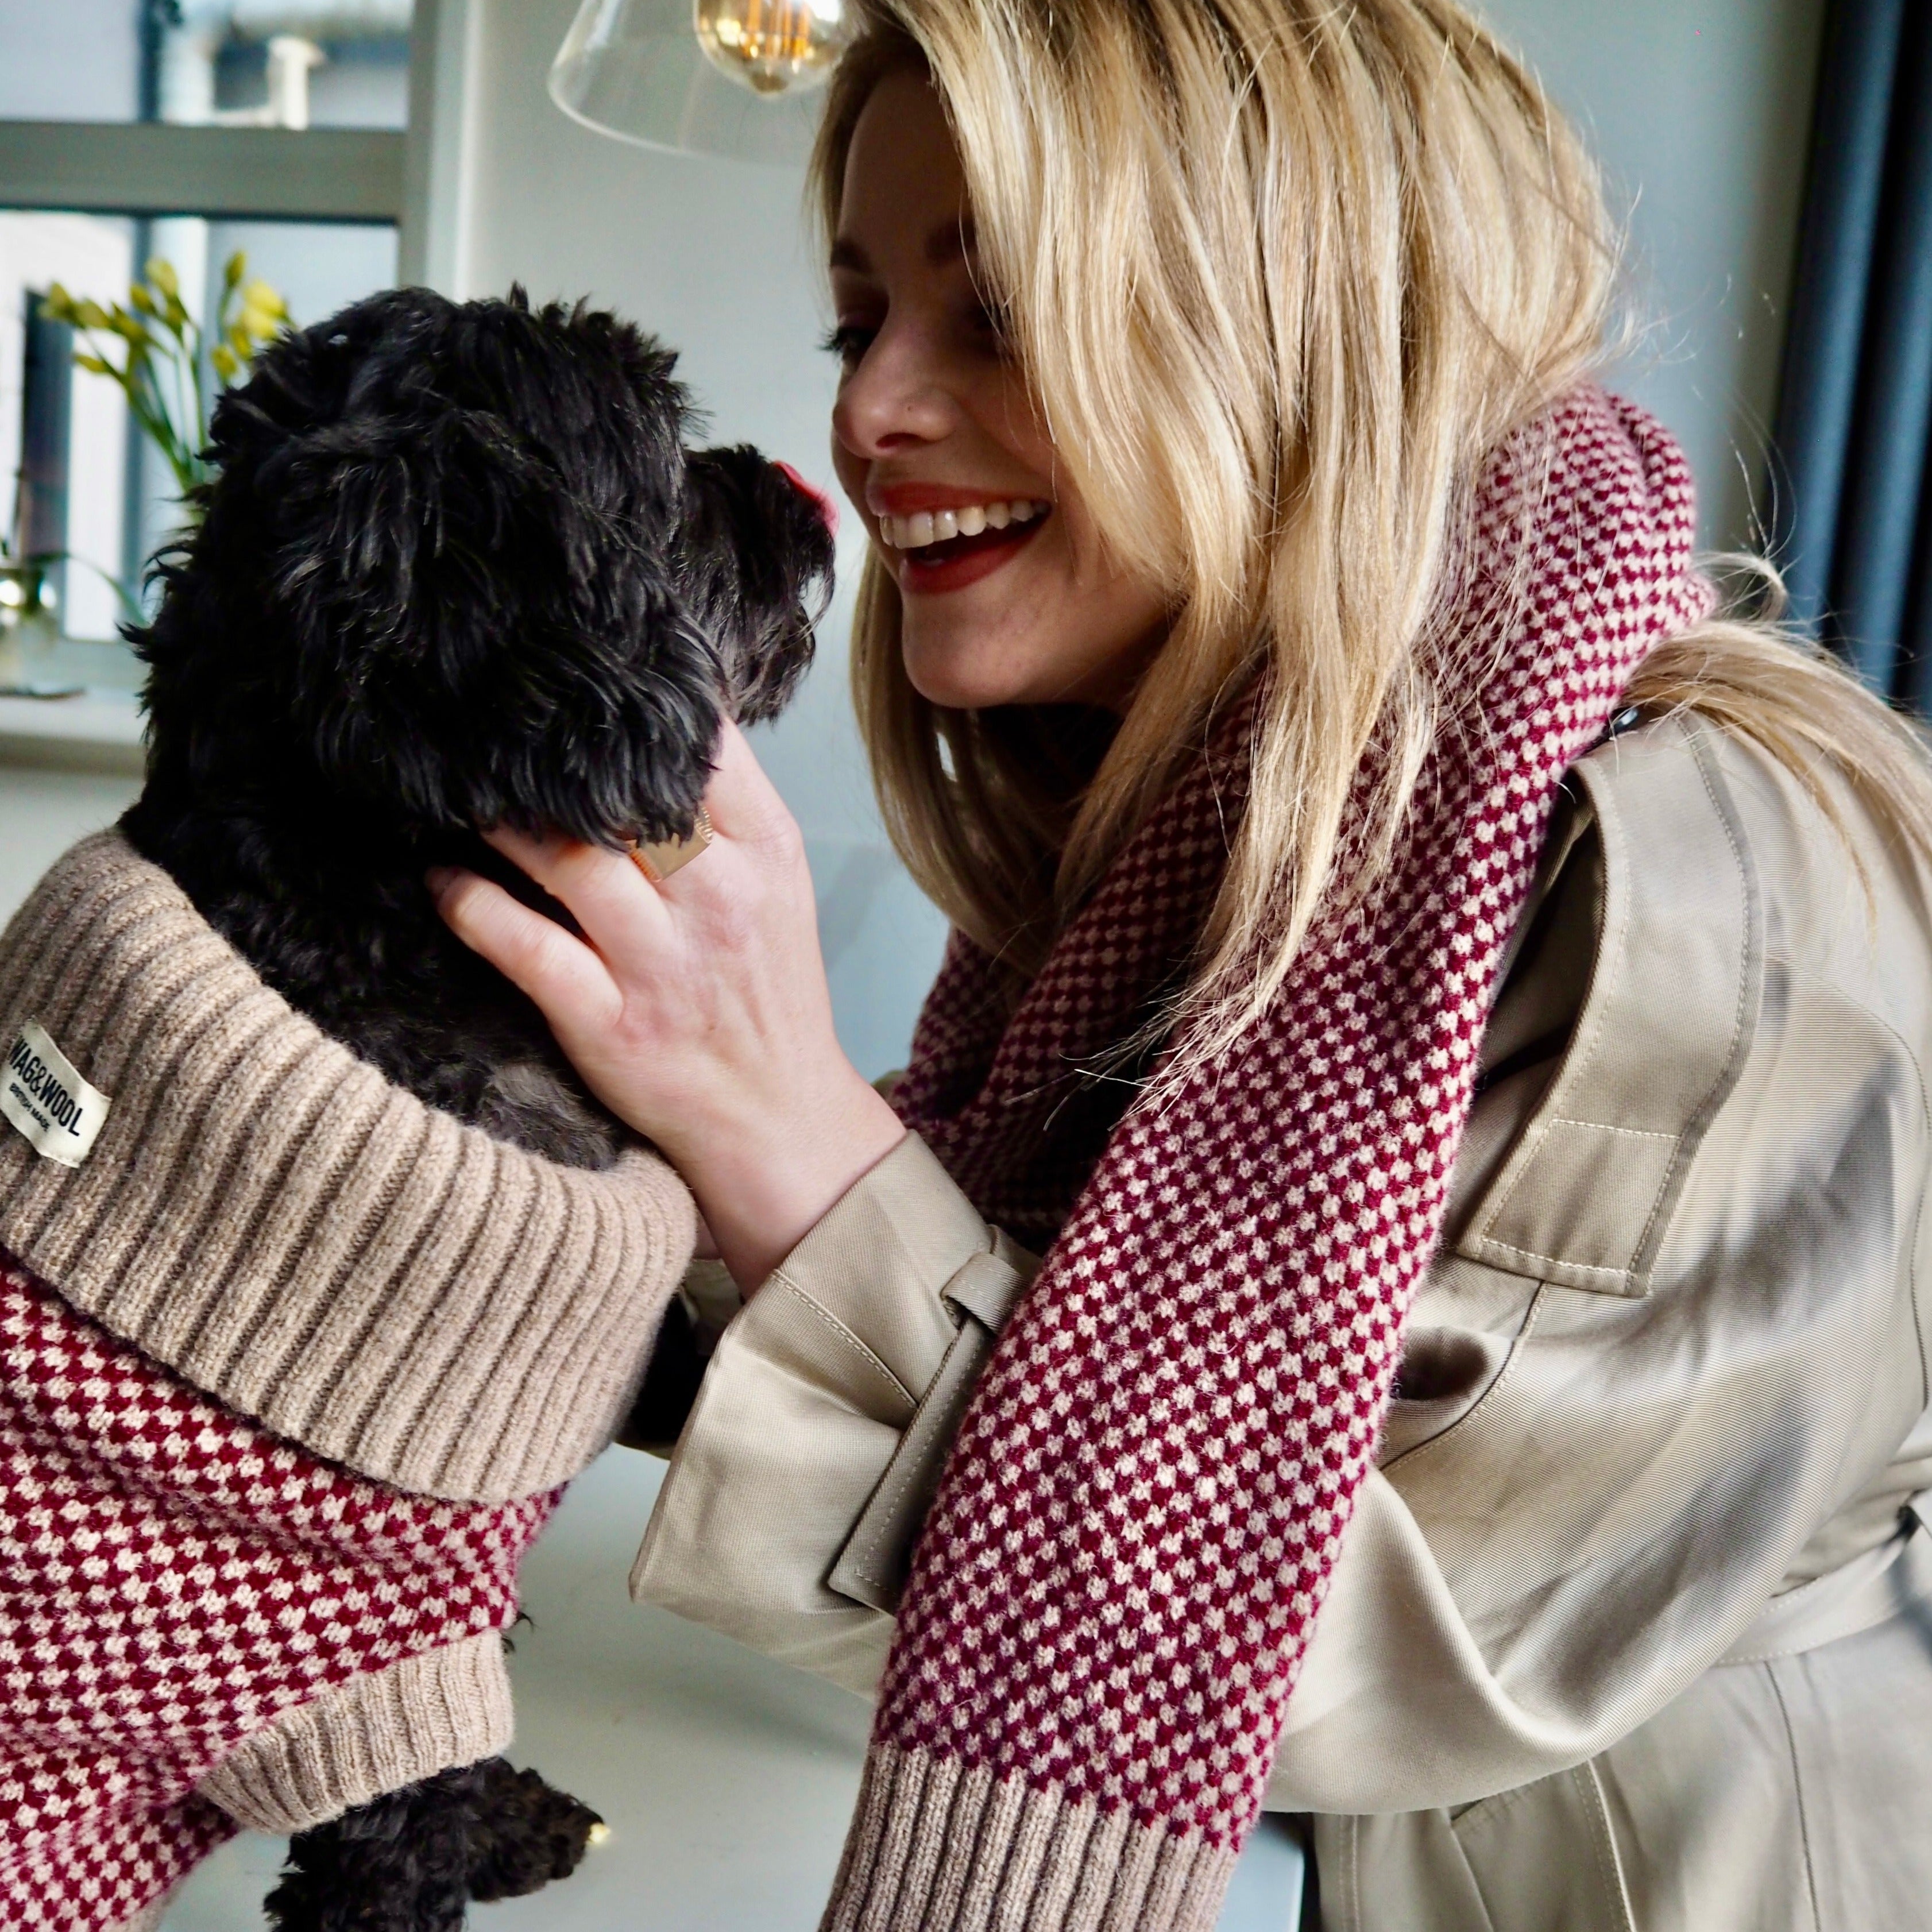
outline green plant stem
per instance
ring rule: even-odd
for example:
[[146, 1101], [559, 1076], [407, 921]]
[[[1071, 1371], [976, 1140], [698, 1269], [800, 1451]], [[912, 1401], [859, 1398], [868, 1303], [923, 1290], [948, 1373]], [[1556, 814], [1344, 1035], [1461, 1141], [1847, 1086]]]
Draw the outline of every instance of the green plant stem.
[[94, 573], [112, 590], [119, 602], [123, 615], [130, 623], [139, 625], [146, 622], [146, 615], [137, 597], [123, 580], [92, 560], [70, 550], [53, 554], [58, 560], [80, 565]]

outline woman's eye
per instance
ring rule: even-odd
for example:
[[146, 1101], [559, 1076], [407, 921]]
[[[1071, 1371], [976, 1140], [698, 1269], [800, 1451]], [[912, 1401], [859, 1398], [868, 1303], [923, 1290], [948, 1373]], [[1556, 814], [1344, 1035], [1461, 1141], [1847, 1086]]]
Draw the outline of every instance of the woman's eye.
[[861, 360], [877, 333], [874, 329], [859, 324], [841, 322], [824, 337], [821, 346], [828, 352], [837, 356], [844, 368], [849, 371]]

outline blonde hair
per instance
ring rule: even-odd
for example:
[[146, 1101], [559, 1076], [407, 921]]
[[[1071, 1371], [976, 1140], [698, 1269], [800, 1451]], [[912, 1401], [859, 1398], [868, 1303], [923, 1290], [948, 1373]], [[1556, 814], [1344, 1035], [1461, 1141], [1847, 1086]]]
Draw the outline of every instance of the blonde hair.
[[[1053, 720], [1018, 712], [946, 711], [914, 690], [901, 659], [897, 587], [868, 558], [854, 637], [854, 690], [887, 827], [914, 876], [958, 926], [1024, 976], [1232, 699], [1264, 672], [1250, 795], [1188, 994], [1192, 1059], [1216, 1052], [1270, 1000], [1325, 892], [1363, 890], [1384, 858], [1445, 702], [1418, 643], [1444, 585], [1461, 507], [1487, 453], [1601, 361], [1612, 314], [1620, 246], [1592, 159], [1523, 67], [1451, 0], [860, 0], [860, 34], [833, 80], [812, 175], [827, 233], [836, 230], [846, 157], [859, 114], [880, 77], [905, 66], [924, 70], [949, 117], [974, 219], [980, 262], [1063, 465], [1109, 544], [1155, 572], [1176, 614], [1096, 770], [1054, 769]], [[1932, 851], [1932, 777], [1911, 732], [1838, 668], [1756, 617], [1731, 614], [1658, 650], [1638, 674], [1631, 702], [1708, 712], [1806, 773], [1834, 764], [1903, 837]], [[1364, 863], [1335, 875], [1346, 802], [1372, 738], [1390, 751]]]

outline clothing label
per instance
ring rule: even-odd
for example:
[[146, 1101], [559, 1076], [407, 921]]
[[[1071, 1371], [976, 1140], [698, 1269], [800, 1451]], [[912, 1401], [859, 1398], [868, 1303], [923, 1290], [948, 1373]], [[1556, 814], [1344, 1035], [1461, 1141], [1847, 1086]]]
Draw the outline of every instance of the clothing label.
[[37, 1022], [28, 1021], [8, 1052], [4, 1070], [0, 1070], [0, 1112], [44, 1156], [69, 1167], [79, 1168], [91, 1151], [110, 1106], [110, 1098], [86, 1082]]

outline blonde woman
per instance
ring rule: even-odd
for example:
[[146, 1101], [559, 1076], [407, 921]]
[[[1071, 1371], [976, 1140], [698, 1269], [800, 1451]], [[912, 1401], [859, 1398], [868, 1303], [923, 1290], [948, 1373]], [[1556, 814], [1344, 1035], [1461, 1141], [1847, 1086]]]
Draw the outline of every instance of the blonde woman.
[[1522, 68], [1448, 0], [866, 0], [818, 153], [843, 380], [832, 425], [838, 476], [873, 538], [854, 642], [854, 688], [889, 826], [957, 932], [890, 1105], [836, 1046], [798, 834], [734, 731], [721, 745], [707, 850], [654, 880], [616, 854], [501, 837], [581, 925], [574, 938], [473, 878], [438, 881], [446, 916], [536, 998], [598, 1090], [679, 1166], [747, 1304], [716, 1349], [638, 1562], [638, 1592], [878, 1698], [873, 1748], [826, 1924], [873, 1929], [1207, 1928], [1259, 1809], [1307, 1814], [1324, 1928], [1727, 1932], [1921, 1925], [1932, 1888], [1932, 1540], [1912, 1533], [1932, 1464], [1920, 1258], [1931, 1132], [1920, 1070], [1932, 1048], [1932, 782], [1916, 739], [1837, 670], [1717, 601], [1690, 561], [1690, 480], [1662, 428], [1597, 390], [1616, 256], [1591, 164]]

